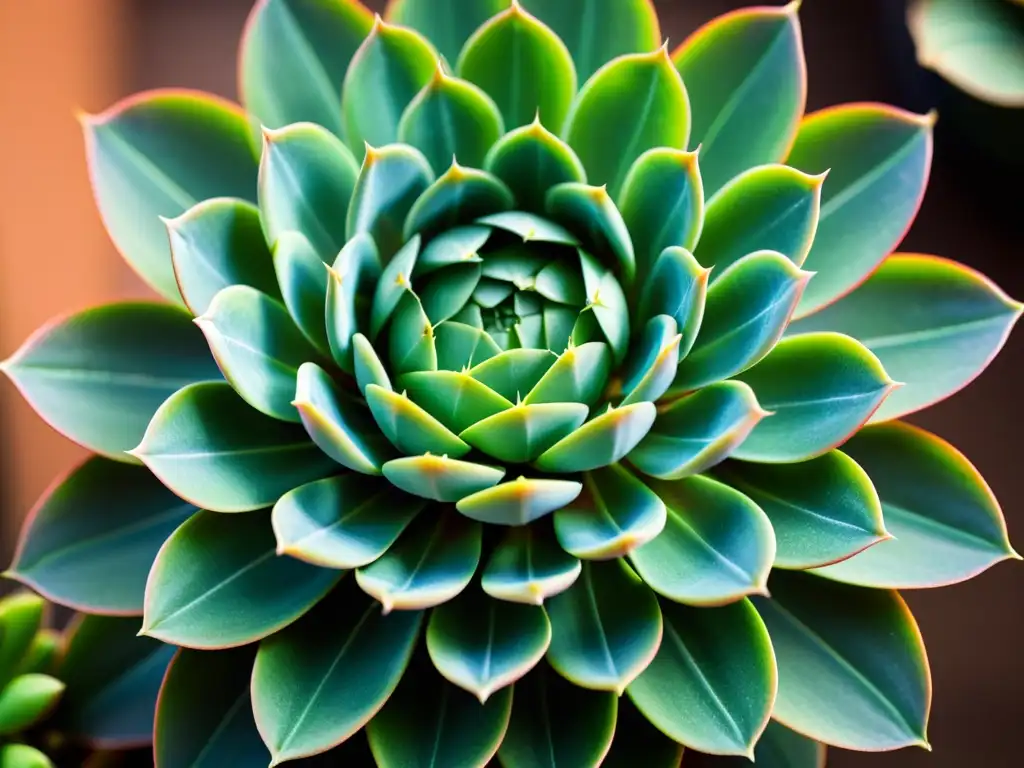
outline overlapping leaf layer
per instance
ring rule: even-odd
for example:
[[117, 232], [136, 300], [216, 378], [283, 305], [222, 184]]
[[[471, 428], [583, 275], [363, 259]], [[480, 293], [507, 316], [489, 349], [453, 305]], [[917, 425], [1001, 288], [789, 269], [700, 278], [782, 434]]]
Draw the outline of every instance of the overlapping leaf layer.
[[117, 304], [63, 318], [32, 338], [4, 367], [44, 419], [97, 453], [45, 497], [27, 527], [11, 574], [58, 601], [102, 615], [140, 615], [143, 634], [184, 648], [169, 666], [155, 719], [159, 767], [278, 764], [324, 754], [344, 765], [574, 767], [611, 765], [679, 766], [684, 748], [776, 766], [819, 766], [825, 744], [874, 751], [925, 743], [931, 682], [918, 629], [896, 590], [959, 582], [1014, 554], [993, 494], [954, 447], [895, 419], [948, 396], [974, 378], [1001, 347], [1022, 308], [965, 266], [925, 256], [891, 254], [915, 216], [930, 167], [932, 119], [873, 104], [846, 105], [804, 117], [805, 75], [797, 6], [743, 10], [712, 21], [669, 54], [648, 0], [395, 0], [384, 22], [350, 0], [260, 0], [242, 43], [241, 90], [248, 114], [210, 97], [180, 92], [145, 93], [85, 122], [93, 184], [109, 232], [126, 257], [170, 304]]

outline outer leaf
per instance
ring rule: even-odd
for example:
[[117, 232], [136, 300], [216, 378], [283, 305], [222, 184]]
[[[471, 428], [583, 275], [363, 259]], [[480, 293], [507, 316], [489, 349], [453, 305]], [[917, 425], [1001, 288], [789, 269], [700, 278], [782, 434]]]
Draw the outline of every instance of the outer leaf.
[[602, 560], [620, 557], [658, 536], [665, 529], [666, 509], [660, 498], [622, 466], [616, 464], [585, 474], [584, 481], [587, 493], [574, 503], [557, 511], [554, 518], [556, 534], [561, 545], [568, 552], [583, 559]]
[[1019, 558], [1008, 541], [1005, 524], [997, 501], [980, 474], [957, 449], [923, 430], [898, 422], [865, 428], [843, 447], [868, 472], [880, 497], [886, 525], [895, 538], [885, 541], [845, 562], [819, 570], [820, 574], [839, 581], [881, 588], [908, 588], [946, 585], [971, 578], [1002, 559]]
[[656, 411], [654, 404], [649, 402], [639, 402], [615, 408], [610, 407], [607, 411], [591, 420], [544, 451], [534, 462], [534, 466], [546, 472], [565, 473], [587, 471], [613, 464], [628, 454], [647, 433], [655, 421]]
[[383, 555], [425, 505], [424, 501], [404, 494], [385, 482], [372, 480], [353, 474], [345, 474], [300, 486], [286, 494], [274, 506], [271, 519], [277, 543], [277, 555], [288, 555], [325, 568], [350, 569], [366, 565]]
[[983, 101], [1009, 108], [1024, 106], [1024, 56], [1021, 52], [1020, 16], [1005, 3], [981, 3], [958, 0], [918, 0], [910, 5], [907, 18], [908, 26], [915, 43], [918, 63], [936, 72], [960, 89]]
[[476, 571], [481, 552], [482, 530], [480, 524], [462, 517], [449, 508], [444, 510], [433, 510], [422, 513], [389, 549], [380, 558], [356, 571], [355, 578], [360, 588], [381, 603], [385, 614], [395, 610], [420, 610], [449, 601], [465, 589]]
[[793, 331], [833, 330], [853, 336], [875, 353], [889, 374], [907, 385], [892, 393], [871, 419], [877, 421], [896, 418], [922, 409], [950, 396], [974, 380], [998, 353], [1024, 309], [983, 275], [955, 262], [930, 256], [900, 255], [889, 257], [869, 279], [843, 300], [793, 325]]
[[227, 764], [265, 765], [271, 758], [254, 724], [249, 687], [256, 646], [245, 647], [213, 653], [182, 649], [176, 654], [169, 667], [158, 699], [154, 731], [154, 759], [159, 768], [215, 768]]
[[0, 748], [0, 767], [5, 768], [54, 768], [53, 764], [45, 754], [35, 748], [25, 744], [11, 743]]
[[803, 264], [815, 240], [820, 213], [821, 196], [826, 174], [811, 176], [788, 166], [773, 164], [751, 169], [733, 179], [708, 201], [704, 228], [695, 254], [702, 265], [715, 268], [713, 280], [719, 279], [730, 265], [753, 251], [775, 250], [787, 257], [798, 266]]
[[581, 82], [586, 80], [605, 63], [624, 54], [648, 52], [662, 43], [657, 14], [650, 0], [626, 0], [610, 3], [599, 0], [523, 0], [523, 4], [553, 29], [566, 44], [571, 52]]
[[367, 402], [380, 429], [398, 450], [407, 455], [431, 453], [459, 458], [471, 450], [471, 446], [449, 430], [440, 422], [405, 396], [383, 388], [375, 384], [369, 384], [365, 391]]
[[670, 392], [684, 392], [730, 378], [753, 365], [769, 353], [783, 334], [811, 275], [800, 270], [790, 259], [775, 251], [758, 251], [747, 255], [729, 265], [709, 289], [699, 334], [690, 352], [679, 364]]
[[[752, 758], [755, 764], [769, 768], [825, 768], [826, 754], [826, 747], [783, 726], [777, 720], [771, 720], [755, 746]], [[749, 768], [750, 760], [745, 757], [728, 757], [710, 756], [699, 763], [706, 768]]]
[[688, 97], [683, 83], [664, 47], [659, 50], [622, 56], [607, 63], [589, 79], [580, 91], [567, 118], [563, 134], [568, 144], [575, 150], [587, 172], [589, 184], [606, 184], [611, 195], [617, 199], [629, 169], [637, 158], [648, 150], [657, 147], [685, 149], [690, 131], [690, 111]]
[[182, 299], [193, 315], [205, 313], [215, 294], [231, 285], [247, 285], [275, 298], [281, 297], [271, 259], [262, 229], [259, 209], [247, 201], [231, 198], [213, 198], [197, 204], [177, 218], [165, 220], [170, 240], [173, 268]]
[[590, 186], [576, 182], [566, 182], [550, 189], [545, 197], [545, 211], [551, 218], [571, 231], [579, 234], [583, 245], [587, 251], [598, 256], [605, 265], [613, 268], [626, 287], [632, 285], [636, 272], [636, 263], [630, 233], [619, 211], [605, 188]]
[[422, 456], [404, 457], [387, 462], [383, 468], [384, 474], [392, 484], [408, 493], [438, 501], [453, 503], [467, 495], [498, 484], [506, 472], [502, 468], [426, 454]]
[[756, 606], [771, 635], [781, 677], [773, 715], [780, 722], [805, 735], [831, 745], [881, 752], [912, 745], [927, 746], [925, 732], [932, 689], [921, 635], [905, 603], [896, 592], [844, 586], [802, 573], [775, 571], [770, 584], [772, 599], [757, 599]]
[[159, 90], [140, 93], [117, 103], [99, 115], [81, 115], [90, 174], [96, 200], [105, 225], [117, 249], [145, 281], [170, 301], [180, 301], [171, 260], [167, 234], [160, 217], [175, 218], [202, 200], [217, 197], [233, 197], [256, 202], [256, 162], [250, 144], [245, 117], [237, 106], [208, 94], [182, 90]]
[[240, 646], [275, 633], [302, 615], [328, 592], [341, 576], [338, 572], [314, 566], [292, 558], [276, 556], [277, 547], [268, 509], [235, 518], [202, 510], [187, 521], [164, 543], [152, 568], [147, 585], [142, 633], [164, 641], [189, 648], [210, 649]]
[[16, 670], [17, 674], [43, 673], [48, 674], [54, 670], [58, 655], [63, 649], [63, 637], [56, 629], [43, 628], [36, 632], [27, 651], [23, 656]]
[[400, 683], [383, 708], [368, 724], [366, 729], [377, 764], [383, 768], [434, 768], [438, 766], [453, 766], [483, 768], [496, 753], [507, 729], [512, 707], [512, 687], [498, 692], [482, 705], [470, 695], [445, 681], [431, 665], [429, 658], [413, 658]]
[[[146, 577], [162, 542], [197, 509], [174, 495], [144, 468], [92, 457], [72, 471], [48, 492], [30, 514], [10, 570], [5, 574], [26, 584], [55, 602], [94, 613], [134, 615], [141, 614]], [[0, 616], [0, 636], [10, 637]]]
[[548, 660], [557, 671], [575, 684], [586, 688], [613, 691], [619, 696], [654, 658], [662, 639], [662, 619], [656, 596], [623, 560], [617, 559], [606, 562], [584, 563], [582, 576], [571, 588], [549, 600], [547, 610], [552, 626], [552, 642], [547, 654]]
[[769, 414], [760, 407], [753, 392], [748, 385], [738, 381], [726, 381], [712, 384], [660, 408], [651, 430], [628, 455], [628, 461], [643, 473], [666, 480], [675, 480], [702, 472], [726, 458], [741, 444], [760, 421]]
[[202, 383], [183, 388], [170, 397], [157, 411], [141, 443], [134, 452], [164, 484], [178, 495], [200, 507], [227, 512], [249, 511], [270, 505], [291, 488], [330, 474], [338, 466], [314, 445], [300, 426], [271, 419], [250, 408], [227, 383]]
[[384, 17], [390, 22], [410, 27], [418, 31], [438, 48], [440, 54], [451, 62], [456, 60], [463, 45], [473, 32], [491, 17], [508, 8], [509, 0], [473, 0], [468, 3], [456, 0], [400, 0], [389, 0]]
[[57, 704], [65, 688], [62, 682], [48, 675], [36, 673], [17, 676], [0, 691], [0, 735], [7, 736], [23, 730], [35, 724], [49, 713]]
[[469, 518], [491, 524], [518, 526], [525, 525], [567, 505], [579, 495], [583, 485], [576, 481], [556, 479], [528, 479], [520, 475], [515, 481], [508, 481], [465, 497], [456, 504], [458, 511]]
[[[196, 382], [222, 379], [199, 330], [193, 326], [187, 313], [171, 306], [138, 302], [111, 304], [62, 317], [41, 328], [1, 367], [32, 406], [48, 424], [90, 450], [123, 461], [131, 459], [124, 453], [138, 444], [156, 410], [166, 398], [180, 388]], [[154, 339], [160, 340], [159, 348], [154, 347]]]
[[351, 151], [335, 136], [321, 126], [310, 123], [300, 123], [277, 130], [264, 129], [262, 156], [259, 175], [259, 199], [263, 225], [269, 242], [273, 245], [284, 232], [298, 231], [307, 238], [323, 261], [330, 262], [345, 243], [345, 217], [356, 181], [358, 167]]
[[42, 623], [45, 603], [39, 596], [28, 593], [17, 593], [6, 597], [0, 603], [0, 691], [20, 670], [20, 666], [31, 648], [33, 640]]
[[56, 676], [65, 683], [66, 688], [57, 717], [62, 732], [100, 749], [123, 749], [148, 745], [152, 738], [153, 719], [159, 688], [175, 649], [150, 638], [138, 637], [139, 619], [79, 615], [69, 629], [65, 649]]
[[876, 357], [860, 343], [847, 336], [833, 333], [811, 333], [783, 339], [762, 362], [737, 377], [752, 387], [761, 405], [772, 415], [758, 424], [750, 435], [732, 454], [735, 458], [772, 463], [787, 463], [814, 458], [839, 445], [864, 424], [885, 398], [898, 385], [890, 379]]
[[660, 496], [669, 511], [663, 533], [628, 556], [637, 573], [658, 593], [672, 600], [698, 606], [719, 605], [735, 601], [747, 595], [766, 593], [765, 584], [775, 556], [775, 539], [770, 522], [762, 510], [743, 494], [717, 481], [699, 475], [672, 482], [650, 481], [650, 488]]
[[509, 528], [495, 547], [482, 574], [481, 585], [485, 592], [496, 599], [539, 605], [547, 598], [568, 589], [580, 575], [581, 563], [560, 547], [549, 526], [542, 524]]
[[[383, 264], [398, 260], [398, 251], [407, 241], [402, 232], [407, 215], [421, 194], [435, 179], [427, 159], [417, 149], [401, 144], [394, 144], [377, 149], [372, 147], [366, 152], [347, 215], [346, 235], [350, 239], [363, 232], [372, 235]], [[413, 262], [420, 244], [416, 239], [414, 247], [412, 241], [408, 244]], [[412, 263], [408, 268], [411, 274]]]
[[248, 404], [262, 413], [280, 420], [298, 422], [301, 418], [293, 403], [298, 368], [306, 361], [319, 356], [295, 325], [284, 306], [253, 288], [243, 285], [234, 285], [219, 292], [210, 305], [207, 313], [194, 321], [204, 333], [218, 363], [231, 386]]
[[541, 665], [516, 686], [512, 715], [507, 732], [499, 750], [499, 759], [503, 768], [558, 768], [562, 766], [578, 766], [582, 768], [596, 768], [601, 765], [616, 728], [618, 699], [610, 692], [587, 691], [571, 684]]
[[[804, 120], [786, 163], [812, 174], [830, 170], [829, 179], [821, 198], [821, 210], [813, 249], [807, 257], [807, 269], [821, 273], [805, 294], [797, 313], [801, 317], [839, 298], [860, 283], [902, 239], [913, 220], [923, 197], [931, 162], [934, 115], [920, 116], [878, 104], [852, 104], [815, 112]], [[864, 228], [865, 221], [873, 222], [872, 227]]]
[[797, 15], [799, 3], [791, 3], [785, 6], [742, 9], [719, 17], [694, 32], [672, 55], [687, 87], [694, 113], [692, 143], [700, 146], [702, 173], [706, 193], [710, 196], [735, 176], [751, 167], [782, 160], [794, 140], [806, 101], [807, 83], [801, 30]]
[[[439, 62], [431, 80], [407, 107], [398, 126], [398, 140], [416, 147], [422, 151], [436, 174], [444, 173], [455, 156], [462, 164], [472, 167], [481, 167], [487, 152], [504, 132], [503, 122], [497, 106], [487, 94], [472, 83], [447, 75]], [[464, 17], [466, 12], [450, 13], [453, 19]], [[434, 7], [431, 11], [433, 18], [440, 18], [438, 10]]]
[[684, 750], [683, 746], [673, 741], [655, 727], [633, 704], [629, 697], [621, 697], [618, 702], [618, 713], [615, 733], [610, 750], [602, 763], [602, 768], [634, 768], [637, 754], [643, 754], [647, 768], [680, 768]]
[[679, 358], [684, 359], [694, 344], [701, 326], [706, 303], [707, 290], [711, 269], [702, 267], [689, 251], [672, 245], [661, 252], [646, 280], [639, 304], [639, 320], [645, 320], [663, 313], [673, 317], [682, 336], [678, 350]]
[[512, 191], [518, 208], [524, 211], [543, 213], [545, 193], [559, 183], [574, 182], [581, 183], [586, 181], [586, 175], [582, 165], [572, 149], [541, 124], [538, 112], [534, 122], [506, 133], [489, 151], [484, 161], [484, 169], [501, 179]]
[[339, 88], [354, 54], [371, 29], [373, 18], [361, 3], [348, 0], [259, 0], [251, 12], [242, 37], [239, 72], [239, 90], [247, 110], [267, 127], [276, 128], [303, 121], [319, 123], [339, 136], [343, 136]]
[[326, 356], [330, 353], [324, 310], [328, 285], [328, 273], [325, 262], [320, 258], [307, 238], [298, 232], [285, 232], [278, 239], [274, 247], [273, 262], [284, 303], [298, 328], [322, 355]]
[[436, 607], [431, 614], [426, 633], [426, 644], [430, 657], [438, 671], [450, 682], [472, 693], [484, 704], [496, 691], [507, 686], [525, 674], [541, 660], [551, 640], [551, 626], [542, 607], [492, 599], [473, 585], [455, 599]]
[[577, 87], [576, 74], [569, 51], [555, 33], [516, 2], [506, 10], [495, 16], [474, 32], [461, 51], [456, 68], [459, 76], [478, 85], [493, 98], [502, 114], [506, 128], [511, 129], [526, 125], [536, 117], [552, 131], [559, 131]]
[[403, 112], [416, 95], [429, 81], [437, 61], [437, 54], [430, 42], [411, 29], [383, 22], [378, 15], [371, 30], [354, 55], [344, 79], [341, 106], [347, 144], [359, 155], [359, 145], [366, 144], [376, 147], [395, 142], [398, 137], [398, 125]]
[[622, 189], [616, 201], [632, 241], [636, 259], [638, 283], [642, 285], [664, 249], [675, 246], [693, 251], [702, 230], [705, 198], [696, 152], [689, 152], [679, 149], [656, 147], [639, 156], [630, 168], [623, 182]]
[[733, 461], [720, 466], [715, 475], [756, 502], [768, 516], [775, 534], [777, 545], [774, 567], [805, 569], [846, 559], [891, 537], [883, 522], [882, 508], [871, 479], [862, 467], [841, 451], [833, 450], [815, 459], [791, 464], [769, 465]]
[[778, 685], [778, 678], [768, 631], [749, 601], [745, 600], [724, 607], [698, 609], [661, 601], [665, 635], [657, 655], [644, 672], [627, 690], [632, 701], [657, 728], [674, 740], [708, 753], [752, 756], [753, 746], [767, 724]]
[[383, 616], [375, 603], [362, 595], [350, 578], [341, 584], [330, 597], [293, 626], [261, 642], [252, 676], [253, 709], [258, 729], [271, 752], [273, 765], [322, 752], [352, 737], [380, 709], [396, 687], [409, 660], [420, 629], [421, 613], [403, 611]]

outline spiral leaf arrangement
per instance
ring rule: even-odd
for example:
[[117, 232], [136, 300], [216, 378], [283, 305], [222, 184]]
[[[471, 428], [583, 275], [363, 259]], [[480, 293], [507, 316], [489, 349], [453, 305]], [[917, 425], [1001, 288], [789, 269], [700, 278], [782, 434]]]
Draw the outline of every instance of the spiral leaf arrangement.
[[805, 74], [797, 5], [742, 10], [709, 22], [670, 54], [649, 0], [395, 0], [380, 19], [351, 0], [261, 0], [252, 11], [240, 51], [243, 110], [208, 95], [176, 91], [145, 92], [83, 122], [96, 201], [115, 244], [165, 301], [111, 304], [54, 321], [4, 365], [41, 417], [96, 453], [49, 492], [27, 524], [11, 574], [58, 602], [100, 615], [141, 616], [141, 633], [182, 648], [168, 668], [156, 712], [155, 754], [158, 767], [278, 764], [319, 755], [343, 765], [540, 767], [678, 766], [686, 749], [773, 766], [819, 766], [827, 745], [868, 751], [925, 745], [931, 688], [922, 638], [898, 591], [961, 582], [1014, 554], [996, 500], [966, 458], [942, 440], [898, 420], [966, 386], [1001, 348], [1022, 307], [968, 267], [931, 256], [892, 253], [915, 217], [929, 174], [934, 119], [875, 104], [849, 104], [804, 116]]

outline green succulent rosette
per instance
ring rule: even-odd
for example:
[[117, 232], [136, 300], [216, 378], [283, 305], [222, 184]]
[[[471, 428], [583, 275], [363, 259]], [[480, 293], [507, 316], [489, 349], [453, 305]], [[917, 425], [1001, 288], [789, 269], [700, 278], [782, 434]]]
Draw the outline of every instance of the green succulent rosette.
[[966, 266], [929, 256], [893, 253], [920, 206], [930, 165], [934, 119], [875, 104], [849, 104], [804, 116], [805, 73], [797, 6], [741, 10], [710, 22], [669, 53], [648, 0], [397, 0], [380, 20], [351, 0], [268, 0], [255, 5], [240, 49], [243, 110], [208, 95], [176, 91], [146, 92], [84, 121], [92, 180], [105, 224], [121, 252], [166, 302], [111, 304], [59, 319], [30, 340], [4, 368], [45, 420], [97, 454], [56, 485], [27, 525], [11, 574], [60, 603], [96, 614], [141, 616], [141, 633], [182, 648], [169, 667], [156, 712], [155, 754], [158, 767], [277, 764], [315, 757], [343, 765], [556, 767], [680, 764], [684, 749], [771, 766], [819, 766], [826, 745], [875, 751], [925, 745], [931, 686], [922, 638], [898, 591], [961, 582], [1014, 554], [995, 498], [966, 458], [942, 440], [899, 420], [970, 383], [1001, 348], [1022, 307]]

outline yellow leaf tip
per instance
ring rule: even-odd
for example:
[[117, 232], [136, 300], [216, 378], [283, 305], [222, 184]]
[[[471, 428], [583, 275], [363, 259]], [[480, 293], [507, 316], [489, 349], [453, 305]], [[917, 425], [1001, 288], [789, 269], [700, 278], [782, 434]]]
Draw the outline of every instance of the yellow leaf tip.
[[783, 13], [789, 15], [797, 15], [802, 5], [802, 0], [792, 0], [788, 3], [782, 8]]
[[99, 121], [99, 116], [89, 113], [80, 107], [74, 107], [72, 113], [76, 121], [83, 127], [88, 127]]

